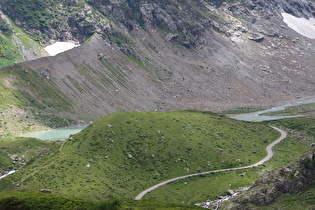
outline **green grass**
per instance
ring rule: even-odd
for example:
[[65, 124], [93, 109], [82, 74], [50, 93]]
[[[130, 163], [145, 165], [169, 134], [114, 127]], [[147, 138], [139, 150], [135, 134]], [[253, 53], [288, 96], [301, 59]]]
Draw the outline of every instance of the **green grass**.
[[[36, 139], [30, 138], [13, 138], [15, 139], [9, 138], [11, 139], [0, 139], [0, 174], [5, 171], [16, 169], [22, 166], [22, 164], [26, 163], [30, 161], [35, 157], [48, 153], [49, 151], [57, 148], [59, 146], [52, 142], [44, 141]], [[11, 163], [14, 161], [9, 158], [13, 155], [16, 155], [19, 160], [14, 164]]]
[[[276, 154], [274, 158], [270, 161], [265, 164], [265, 169], [259, 173], [265, 174], [266, 171], [269, 171], [275, 168], [283, 167], [294, 168], [299, 164], [299, 160], [301, 157], [303, 155], [310, 152], [310, 145], [315, 142], [315, 134], [313, 130], [315, 123], [315, 118], [311, 117], [304, 117], [302, 118], [297, 118], [285, 119], [267, 122], [263, 123], [268, 123], [277, 126], [282, 126], [282, 128], [287, 130], [289, 134], [287, 139], [286, 139], [275, 147]], [[242, 208], [247, 208], [244, 206], [253, 206], [257, 209], [314, 209], [314, 186], [310, 186], [309, 188], [298, 193], [294, 194], [281, 194], [276, 198], [274, 202], [266, 206], [259, 207], [252, 204], [241, 204], [244, 205]], [[300, 169], [296, 169], [291, 173], [293, 177], [294, 171], [299, 170]], [[272, 186], [272, 183], [269, 184]]]
[[133, 198], [140, 192], [148, 187], [167, 179], [200, 171], [204, 171], [248, 165], [256, 162], [266, 156], [265, 147], [279, 136], [277, 132], [267, 126], [258, 123], [240, 122], [209, 112], [187, 111], [160, 113], [155, 112], [133, 113], [118, 113], [109, 115], [99, 119], [78, 134], [71, 137], [57, 153], [37, 160], [18, 172], [0, 181], [0, 190], [32, 190], [36, 191], [42, 188], [49, 188], [55, 193], [93, 200], [98, 200], [118, 198]]
[[264, 115], [300, 115], [315, 116], [315, 103], [310, 103], [312, 104], [307, 104], [296, 106], [288, 107], [284, 110], [279, 111], [275, 112], [271, 112]]
[[34, 210], [51, 209], [92, 209], [95, 204], [93, 202], [75, 198], [71, 198], [59, 195], [50, 194], [46, 194], [38, 192], [21, 192], [17, 193], [7, 192], [5, 193], [0, 193], [0, 209], [6, 210], [11, 209], [30, 209]]
[[302, 141], [309, 144], [314, 141], [315, 135], [315, 128], [314, 130], [315, 122], [315, 118], [313, 117], [299, 117], [295, 118], [290, 118], [274, 121], [266, 122], [276, 126], [281, 126], [286, 128], [295, 136], [302, 139]]
[[21, 59], [19, 54], [13, 43], [12, 38], [12, 34], [8, 35], [6, 35], [0, 34], [0, 66], [5, 66], [13, 64], [16, 60], [20, 60]]
[[206, 175], [198, 176], [180, 180], [163, 186], [147, 194], [143, 199], [152, 200], [166, 201], [170, 202], [179, 203], [192, 204], [204, 202], [208, 200], [213, 200], [217, 199], [217, 197], [225, 195], [227, 191], [231, 189], [234, 190], [250, 185], [252, 182], [258, 178], [258, 172], [262, 168], [256, 168], [256, 169], [233, 171], [223, 172]]
[[277, 200], [268, 206], [264, 207], [260, 207], [259, 209], [278, 209], [289, 210], [293, 209], [298, 210], [303, 210], [310, 209], [308, 210], [314, 209], [315, 201], [315, 186], [313, 186], [299, 193], [295, 194], [283, 194], [279, 196]]
[[[274, 148], [276, 152], [275, 156], [269, 161], [262, 166], [256, 168], [237, 171], [233, 171], [223, 172], [181, 180], [161, 187], [151, 192], [144, 197], [144, 199], [153, 199], [165, 201], [181, 203], [182, 202], [192, 204], [216, 199], [219, 196], [225, 195], [228, 189], [236, 190], [242, 187], [247, 186], [259, 178], [259, 173], [277, 168], [299, 158], [303, 154], [307, 152], [309, 148], [307, 144], [302, 142], [296, 138], [290, 136]], [[240, 176], [245, 173], [245, 176]], [[191, 192], [195, 192], [192, 195]]]
[[0, 193], [0, 210], [19, 209], [26, 209], [39, 210], [46, 209], [46, 210], [55, 209], [65, 210], [72, 209], [83, 209], [102, 210], [106, 209], [110, 210], [121, 209], [171, 209], [177, 210], [184, 209], [200, 209], [202, 208], [191, 205], [187, 205], [154, 201], [148, 201], [122, 200], [114, 200], [106, 202], [94, 202], [82, 199], [81, 199], [53, 194], [48, 194], [37, 192], [12, 192]]
[[[267, 124], [272, 123], [276, 126], [281, 126], [285, 129], [291, 131], [287, 138], [283, 141], [275, 146], [274, 150], [276, 154], [273, 158], [262, 166], [252, 169], [224, 172], [180, 180], [163, 186], [151, 192], [144, 197], [144, 199], [151, 199], [181, 203], [182, 202], [192, 204], [200, 202], [204, 202], [209, 199], [214, 201], [218, 196], [225, 195], [228, 189], [236, 190], [240, 187], [248, 186], [258, 178], [260, 173], [281, 167], [297, 159], [302, 155], [308, 152], [310, 143], [314, 142], [315, 135], [312, 128], [315, 123], [315, 119], [311, 118], [294, 118], [290, 119], [286, 119], [264, 123]], [[239, 176], [245, 172], [246, 172], [245, 176]]]
[[[26, 85], [31, 92], [31, 93], [35, 95], [37, 100], [43, 106], [39, 108], [53, 107], [60, 110], [65, 111], [70, 111], [71, 103], [65, 94], [60, 90], [57, 87], [52, 81], [39, 74], [31, 69], [22, 69], [18, 67], [9, 71], [10, 73], [14, 72], [14, 74], [18, 80], [16, 85], [19, 87], [22, 85]], [[31, 99], [28, 98], [32, 96], [27, 96], [26, 100], [27, 99], [29, 103], [33, 103]], [[40, 106], [39, 104], [35, 104], [35, 106]]]
[[9, 19], [10, 23], [8, 23], [4, 20], [0, 21], [1, 28], [3, 28], [3, 24], [5, 25], [8, 30], [4, 31], [0, 29], [0, 66], [6, 66], [14, 64], [15, 62], [19, 62], [26, 61], [26, 57], [23, 54], [23, 48], [28, 50], [32, 49], [33, 52], [37, 54], [41, 54], [45, 53], [45, 51], [37, 42], [32, 39], [34, 38], [24, 33], [21, 29], [16, 26], [14, 22]]
[[141, 209], [146, 209], [150, 210], [157, 209], [172, 209], [176, 210], [185, 209], [203, 209], [203, 208], [192, 205], [179, 204], [167, 202], [156, 201], [150, 200], [151, 201], [146, 200], [142, 200], [138, 201], [134, 200], [121, 200], [123, 201], [118, 201], [119, 209], [136, 209], [134, 210]]
[[[73, 123], [73, 120], [69, 117], [72, 113], [73, 107], [72, 103], [64, 93], [50, 80], [42, 75], [30, 69], [19, 67], [17, 64], [0, 71], [0, 107], [1, 111], [0, 120], [0, 137], [8, 137], [17, 136], [21, 134], [35, 129], [41, 127], [60, 127], [69, 125]], [[57, 112], [60, 115], [56, 115]]]
[[259, 107], [236, 107], [238, 108], [227, 109], [229, 110], [224, 110], [219, 113], [223, 114], [237, 114], [248, 113], [260, 111], [265, 110], [265, 108]]
[[[211, 151], [211, 145], [215, 142], [215, 138], [209, 138], [205, 141], [201, 140], [211, 134], [217, 133], [223, 130], [225, 134], [232, 134], [235, 139], [239, 131], [242, 135], [241, 140], [245, 149], [249, 146], [243, 138], [254, 134], [256, 138], [270, 132], [275, 139], [278, 135], [260, 123], [250, 123], [233, 120], [209, 112], [183, 111], [178, 112], [156, 113], [151, 112], [143, 113], [118, 113], [109, 115], [98, 120], [82, 132], [71, 137], [58, 152], [52, 152], [40, 159], [34, 159], [24, 168], [18, 172], [0, 181], [2, 191], [12, 190], [25, 191], [37, 191], [43, 188], [51, 189], [53, 193], [95, 201], [106, 200], [109, 202], [97, 205], [111, 205], [110, 200], [120, 198], [133, 198], [136, 194], [150, 186], [166, 179], [185, 174], [194, 173], [203, 165], [217, 161], [219, 165], [211, 164], [203, 171], [227, 167], [227, 163], [219, 162], [216, 156], [226, 157], [225, 161], [229, 161], [228, 166], [241, 154], [234, 154], [230, 156], [224, 152], [228, 147], [224, 142], [230, 142], [231, 138], [224, 137], [220, 139], [221, 143], [227, 147], [222, 147], [224, 154], [216, 153], [217, 148]], [[219, 196], [224, 195], [228, 189], [236, 190], [240, 187], [249, 185], [258, 178], [260, 173], [285, 165], [298, 158], [308, 150], [310, 143], [314, 142], [314, 134], [311, 129], [315, 121], [313, 118], [294, 118], [268, 122], [289, 130], [289, 137], [275, 147], [276, 155], [269, 161], [262, 166], [246, 170], [224, 172], [185, 179], [166, 185], [153, 191], [143, 198], [149, 203], [162, 201], [191, 204], [212, 200]], [[193, 134], [190, 141], [196, 146], [188, 146], [188, 142], [183, 140], [183, 136], [189, 136]], [[261, 148], [262, 152], [269, 143], [272, 138], [268, 138], [267, 142]], [[248, 165], [257, 161], [244, 162], [243, 165]], [[202, 147], [207, 148], [208, 154], [202, 151]], [[178, 153], [172, 156], [171, 151]], [[176, 138], [180, 140], [176, 145]], [[241, 153], [238, 149], [235, 153]], [[206, 163], [201, 159], [206, 159]], [[239, 160], [235, 165], [239, 165]], [[256, 160], [262, 158], [265, 154]]]

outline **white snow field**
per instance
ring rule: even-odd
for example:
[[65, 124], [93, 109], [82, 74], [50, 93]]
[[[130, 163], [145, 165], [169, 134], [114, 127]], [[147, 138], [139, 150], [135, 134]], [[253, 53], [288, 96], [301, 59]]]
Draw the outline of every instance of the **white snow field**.
[[304, 18], [298, 18], [287, 13], [281, 13], [283, 18], [283, 21], [291, 28], [300, 34], [311, 39], [315, 39], [315, 19], [313, 18], [308, 19]]
[[46, 47], [45, 48], [45, 49], [48, 53], [50, 56], [54, 56], [60, 53], [71, 49], [75, 47], [80, 46], [78, 45], [73, 42], [55, 42], [55, 43]]

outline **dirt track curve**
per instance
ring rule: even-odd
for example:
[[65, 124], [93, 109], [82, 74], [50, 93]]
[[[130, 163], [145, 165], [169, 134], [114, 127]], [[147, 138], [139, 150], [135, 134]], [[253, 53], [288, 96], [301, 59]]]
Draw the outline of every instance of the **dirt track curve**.
[[170, 179], [155, 185], [145, 190], [139, 194], [135, 197], [135, 200], [139, 200], [142, 199], [143, 196], [159, 187], [160, 187], [168, 183], [173, 182], [177, 180], [184, 179], [190, 177], [207, 174], [220, 172], [237, 170], [250, 168], [255, 167], [261, 165], [272, 158], [274, 154], [273, 150], [272, 150], [274, 146], [286, 138], [287, 134], [286, 132], [276, 127], [272, 127], [271, 125], [271, 127], [279, 132], [280, 132], [281, 136], [275, 141], [267, 146], [266, 149], [267, 153], [268, 153], [266, 157], [260, 161], [252, 165], [242, 167], [223, 169], [210, 171], [192, 174], [178, 177]]

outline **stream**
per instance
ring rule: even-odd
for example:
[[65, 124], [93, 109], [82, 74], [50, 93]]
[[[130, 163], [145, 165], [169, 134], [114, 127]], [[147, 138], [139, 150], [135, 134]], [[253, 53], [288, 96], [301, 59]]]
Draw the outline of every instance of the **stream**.
[[10, 171], [5, 174], [1, 176], [0, 175], [0, 179], [1, 179], [7, 176], [16, 172], [18, 170], [14, 170]]
[[230, 115], [229, 117], [234, 119], [246, 121], [255, 121], [259, 122], [260, 121], [264, 121], [280, 119], [298, 117], [302, 117], [303, 115], [283, 116], [270, 116], [262, 115], [267, 113], [274, 112], [284, 110], [289, 107], [295, 106], [312, 103], [315, 103], [315, 96], [312, 97], [304, 98], [293, 101], [287, 104], [275, 107], [265, 110], [251, 113], [247, 113], [234, 115]]

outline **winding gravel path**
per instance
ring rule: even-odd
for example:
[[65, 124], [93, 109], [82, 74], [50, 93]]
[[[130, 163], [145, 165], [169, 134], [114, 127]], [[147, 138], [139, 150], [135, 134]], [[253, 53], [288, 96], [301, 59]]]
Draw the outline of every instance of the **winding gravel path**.
[[228, 171], [232, 171], [237, 170], [250, 168], [255, 167], [261, 165], [272, 158], [274, 156], [273, 147], [280, 142], [286, 138], [287, 134], [286, 132], [276, 127], [272, 127], [271, 125], [271, 127], [279, 132], [280, 132], [281, 136], [275, 141], [269, 145], [268, 145], [266, 149], [267, 153], [268, 153], [266, 157], [260, 161], [252, 165], [248, 166], [233, 168], [216, 170], [204, 172], [193, 174], [182, 176], [170, 179], [155, 185], [145, 190], [135, 197], [135, 200], [139, 200], [142, 199], [143, 196], [159, 187], [160, 187], [168, 183], [173, 182], [178, 180], [183, 179], [190, 177], [207, 174], [221, 172]]

